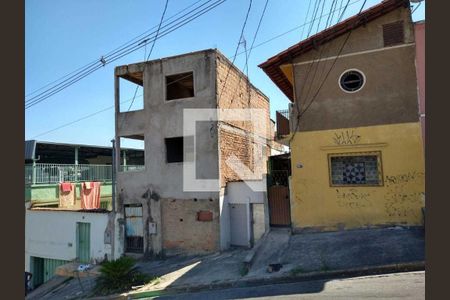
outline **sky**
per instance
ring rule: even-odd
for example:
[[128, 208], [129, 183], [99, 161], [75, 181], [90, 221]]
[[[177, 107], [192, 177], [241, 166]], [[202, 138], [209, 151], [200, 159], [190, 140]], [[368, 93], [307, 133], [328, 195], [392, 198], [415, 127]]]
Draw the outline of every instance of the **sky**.
[[[30, 94], [69, 73], [95, 60], [159, 24], [166, 0], [98, 0], [94, 1], [84, 0], [73, 1], [51, 0], [25, 0], [25, 95], [27, 100], [45, 90]], [[55, 95], [25, 110], [25, 138], [46, 141], [110, 146], [114, 133], [114, 108], [106, 109], [114, 105], [114, 67], [144, 61], [151, 47], [151, 44], [105, 66]], [[254, 45], [263, 44], [253, 49], [248, 61], [249, 67], [248, 74], [251, 82], [270, 98], [271, 117], [275, 120], [275, 111], [287, 108], [289, 102], [287, 98], [257, 65], [305, 38], [309, 27], [300, 25], [310, 21], [315, 0], [270, 0]], [[235, 53], [250, 0], [227, 0], [222, 4], [190, 23], [156, 41], [150, 60], [204, 49], [217, 48], [230, 59]], [[248, 49], [252, 41], [266, 0], [253, 0], [244, 34]], [[165, 18], [167, 19], [198, 0], [169, 0]], [[343, 19], [358, 13], [364, 0], [351, 0]], [[133, 85], [123, 85], [121, 80], [121, 100], [132, 99], [135, 91]], [[413, 14], [413, 21], [425, 20], [425, 1]], [[245, 54], [236, 56], [235, 64], [242, 70], [245, 64]], [[314, 22], [311, 34], [322, 29], [328, 16], [324, 15], [318, 27]], [[139, 109], [142, 99], [140, 88], [131, 110]], [[364, 9], [377, 4], [382, 0], [367, 0]], [[325, 0], [324, 14], [329, 12], [332, 0]], [[139, 143], [128, 143], [128, 147], [140, 147]], [[237, 53], [244, 52], [244, 46], [241, 42]], [[95, 115], [78, 122], [74, 122], [91, 114]], [[338, 8], [342, 2], [346, 4], [347, 0], [337, 0]], [[69, 126], [53, 130], [72, 122]], [[311, 10], [307, 16], [309, 4]], [[412, 4], [414, 9], [419, 4]]]

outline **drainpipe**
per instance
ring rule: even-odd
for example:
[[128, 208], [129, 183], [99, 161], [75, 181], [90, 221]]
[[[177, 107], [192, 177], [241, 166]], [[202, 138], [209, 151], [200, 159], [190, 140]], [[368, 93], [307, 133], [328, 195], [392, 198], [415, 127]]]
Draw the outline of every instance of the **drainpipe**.
[[116, 153], [115, 144], [115, 140], [113, 139], [111, 140], [112, 146], [112, 210], [115, 214], [116, 209], [115, 208], [115, 204], [116, 186], [116, 172], [115, 151]]
[[123, 150], [123, 162], [124, 170], [128, 170], [126, 168], [127, 163], [126, 150]]
[[32, 161], [32, 185], [35, 185], [36, 183], [36, 176], [37, 178], [36, 169], [36, 161], [39, 161], [40, 159], [40, 154], [37, 159], [35, 158], [32, 159], [33, 163]]
[[75, 158], [74, 156], [75, 163], [74, 161], [75, 165], [75, 182], [79, 181], [78, 180], [78, 147], [75, 147]]

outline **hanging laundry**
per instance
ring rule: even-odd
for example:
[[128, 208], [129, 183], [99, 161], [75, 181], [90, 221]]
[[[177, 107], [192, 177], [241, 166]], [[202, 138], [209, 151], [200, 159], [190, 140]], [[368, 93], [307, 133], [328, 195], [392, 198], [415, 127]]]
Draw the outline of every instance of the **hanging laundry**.
[[100, 208], [100, 192], [101, 182], [84, 182], [83, 184], [82, 182], [81, 197], [81, 208], [84, 209], [96, 209]]
[[75, 204], [76, 199], [75, 186], [73, 183], [64, 182], [59, 184], [59, 207], [62, 208], [66, 208], [74, 206]]
[[65, 192], [70, 192], [72, 189], [72, 183], [68, 182], [63, 182], [62, 184], [61, 182], [62, 191]]

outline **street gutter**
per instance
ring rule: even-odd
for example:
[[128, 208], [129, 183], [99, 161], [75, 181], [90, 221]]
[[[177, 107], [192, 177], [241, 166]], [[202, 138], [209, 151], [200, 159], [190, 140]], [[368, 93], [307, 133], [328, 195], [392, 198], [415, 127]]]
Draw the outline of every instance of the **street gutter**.
[[307, 281], [328, 279], [345, 278], [370, 275], [405, 272], [420, 271], [425, 270], [425, 261], [419, 261], [417, 262], [401, 263], [350, 269], [344, 270], [338, 270], [320, 271], [297, 274], [286, 274], [285, 276], [273, 277], [243, 278], [239, 280], [228, 280], [209, 284], [189, 285], [174, 287], [170, 287], [160, 290], [133, 292], [117, 295], [113, 295], [103, 298], [91, 298], [96, 300], [105, 299], [136, 299], [157, 297], [159, 296], [202, 291], [241, 287], [251, 287], [263, 285], [274, 284], [289, 283]]

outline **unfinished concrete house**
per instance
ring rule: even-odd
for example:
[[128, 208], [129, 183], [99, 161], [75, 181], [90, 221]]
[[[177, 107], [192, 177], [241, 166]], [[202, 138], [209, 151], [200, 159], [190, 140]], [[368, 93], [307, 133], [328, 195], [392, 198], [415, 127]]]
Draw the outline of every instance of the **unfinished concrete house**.
[[[148, 255], [170, 255], [214, 252], [227, 249], [232, 245], [250, 247], [262, 236], [268, 227], [266, 191], [253, 191], [242, 179], [264, 182], [266, 171], [266, 163], [272, 141], [269, 113], [269, 99], [248, 81], [247, 77], [215, 48], [171, 57], [115, 67], [116, 153], [117, 182], [116, 211], [116, 253], [136, 253]], [[257, 125], [248, 121], [213, 118], [196, 120], [194, 135], [186, 135], [183, 126], [185, 109], [249, 109], [258, 109], [263, 112]], [[124, 167], [119, 156], [124, 139], [144, 140], [145, 166], [142, 170], [130, 170]], [[121, 104], [120, 89], [124, 80], [143, 87], [143, 102], [138, 110], [128, 111], [126, 105]], [[212, 180], [218, 183], [210, 190], [200, 189], [187, 185], [183, 173], [188, 163], [194, 164], [195, 180]], [[230, 157], [238, 158], [250, 171], [244, 177], [226, 163]]]

